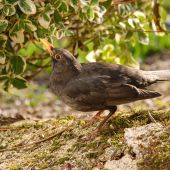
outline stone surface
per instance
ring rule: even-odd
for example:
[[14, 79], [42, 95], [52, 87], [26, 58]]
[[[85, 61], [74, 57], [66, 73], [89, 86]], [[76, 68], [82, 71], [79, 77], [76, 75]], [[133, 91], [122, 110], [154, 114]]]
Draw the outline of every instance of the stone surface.
[[118, 160], [114, 160], [108, 161], [106, 162], [104, 168], [108, 170], [137, 170], [136, 161], [137, 160], [133, 160], [130, 155], [126, 154], [128, 155], [123, 156], [122, 158]]
[[[161, 170], [170, 168], [170, 148], [169, 144], [170, 140], [170, 111], [158, 111], [152, 112], [153, 117], [163, 125], [162, 127], [159, 123], [152, 123], [148, 115], [148, 111], [142, 111], [138, 112], [118, 112], [114, 118], [109, 120], [107, 124], [108, 126], [104, 128], [101, 134], [92, 141], [86, 141], [82, 140], [86, 135], [92, 132], [97, 127], [98, 123], [84, 129], [84, 120], [73, 117], [68, 117], [57, 119], [30, 121], [25, 121], [17, 122], [4, 127], [8, 130], [2, 129], [0, 131], [0, 169], [38, 169], [57, 170], [62, 169], [81, 170], [91, 169], [96, 170], [110, 169], [114, 170], [134, 170], [138, 169], [141, 170], [150, 168], [151, 169]], [[49, 137], [54, 134], [58, 134], [53, 137]]]
[[138, 158], [142, 157], [143, 153], [143, 150], [151, 145], [158, 137], [164, 133], [164, 129], [162, 125], [159, 123], [151, 123], [146, 125], [138, 127], [128, 128], [125, 129], [125, 135], [124, 135], [126, 142], [129, 147], [132, 147], [133, 151], [136, 155], [137, 159]]

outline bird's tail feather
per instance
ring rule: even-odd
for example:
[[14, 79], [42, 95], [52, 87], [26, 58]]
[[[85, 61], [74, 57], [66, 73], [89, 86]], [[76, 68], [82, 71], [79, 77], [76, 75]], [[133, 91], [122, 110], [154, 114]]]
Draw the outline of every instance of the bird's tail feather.
[[170, 70], [159, 70], [157, 71], [147, 71], [146, 70], [145, 75], [148, 76], [149, 79], [155, 81], [170, 81]]

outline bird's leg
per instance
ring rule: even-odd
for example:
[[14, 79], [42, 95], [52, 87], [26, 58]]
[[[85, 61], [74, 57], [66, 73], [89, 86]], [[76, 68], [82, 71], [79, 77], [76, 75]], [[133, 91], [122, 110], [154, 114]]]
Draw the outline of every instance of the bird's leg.
[[104, 110], [102, 110], [98, 111], [95, 115], [96, 116], [93, 116], [91, 120], [98, 120], [102, 118], [101, 114], [102, 114]]
[[105, 117], [103, 121], [101, 121], [96, 130], [99, 132], [99, 130], [100, 132], [103, 126], [112, 115], [116, 112], [117, 108], [117, 106], [114, 106], [111, 110], [110, 108], [110, 113]]
[[114, 108], [113, 106], [111, 110], [110, 108], [110, 113], [103, 119], [105, 120], [102, 120], [94, 132], [93, 132], [88, 136], [88, 140], [91, 140], [95, 138], [101, 131], [104, 125], [111, 116], [116, 112], [117, 108], [117, 106], [114, 106]]
[[87, 124], [86, 123], [84, 127], [83, 125], [84, 129], [86, 127], [88, 127], [92, 125], [98, 121], [99, 120], [103, 118], [101, 115], [102, 114], [104, 110], [100, 110], [102, 111], [99, 111], [89, 120]]

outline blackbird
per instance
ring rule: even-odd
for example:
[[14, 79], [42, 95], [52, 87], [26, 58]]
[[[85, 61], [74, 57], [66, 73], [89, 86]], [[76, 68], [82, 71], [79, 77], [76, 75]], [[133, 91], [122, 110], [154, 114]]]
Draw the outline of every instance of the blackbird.
[[142, 100], [161, 96], [160, 92], [152, 91], [145, 88], [150, 85], [159, 81], [166, 81], [170, 80], [170, 70], [150, 71], [145, 71], [136, 69], [122, 65], [98, 62], [84, 64], [80, 64], [72, 54], [68, 51], [64, 49], [60, 48], [55, 48], [43, 38], [42, 42], [48, 50], [52, 57], [52, 73], [50, 83], [51, 88], [54, 93], [58, 96], [68, 105], [77, 110], [86, 112], [87, 111], [99, 111], [96, 116], [100, 116], [103, 110], [109, 110], [110, 112], [100, 123], [96, 131], [100, 131], [105, 122], [114, 114], [117, 109], [117, 105], [133, 102], [138, 100]]

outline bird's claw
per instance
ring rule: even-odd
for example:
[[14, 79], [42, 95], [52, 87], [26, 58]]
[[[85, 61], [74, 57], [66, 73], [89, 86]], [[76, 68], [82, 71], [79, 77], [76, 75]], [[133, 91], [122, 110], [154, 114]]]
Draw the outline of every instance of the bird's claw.
[[91, 133], [89, 133], [81, 139], [83, 142], [90, 141], [94, 140], [99, 134], [99, 130], [97, 129]]

